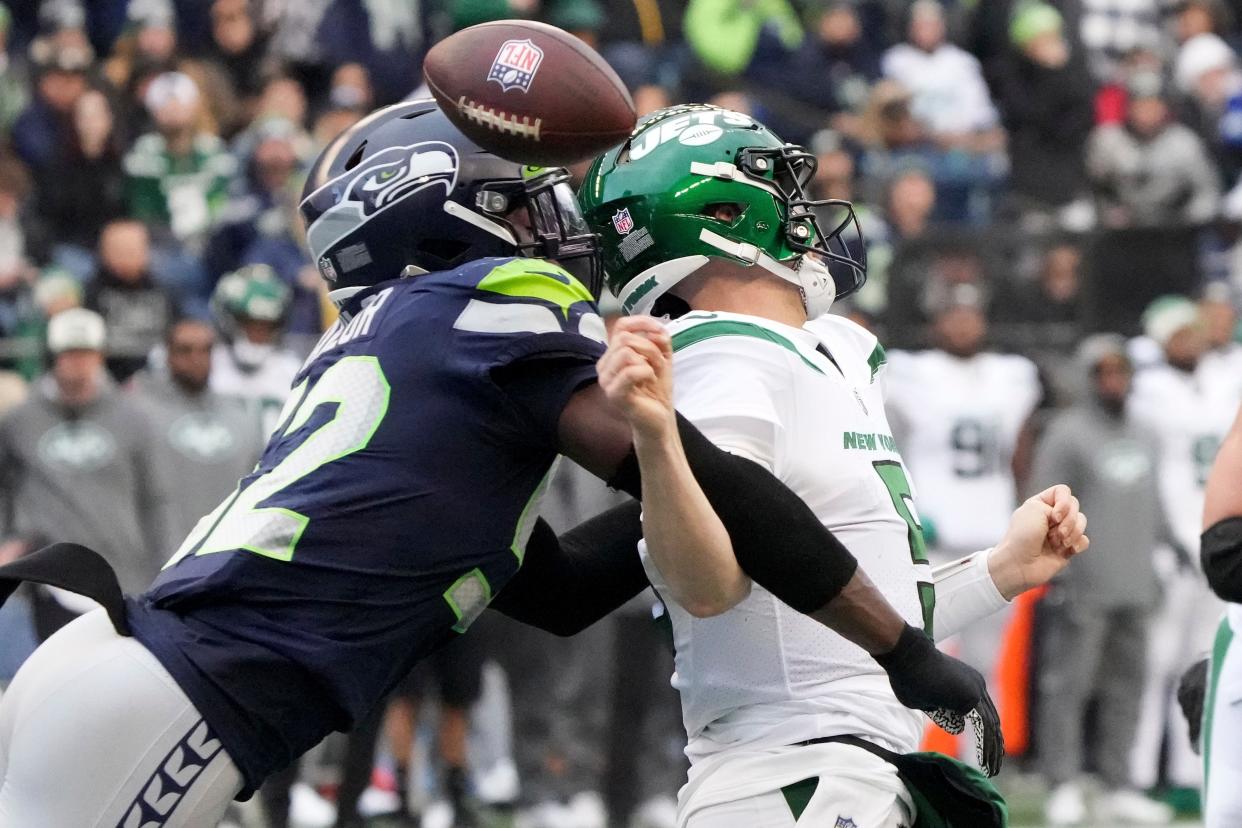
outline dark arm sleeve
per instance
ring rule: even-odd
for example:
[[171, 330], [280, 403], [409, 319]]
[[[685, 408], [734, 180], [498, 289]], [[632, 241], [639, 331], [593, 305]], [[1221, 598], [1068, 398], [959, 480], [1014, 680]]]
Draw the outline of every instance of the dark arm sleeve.
[[1201, 564], [1209, 585], [1220, 598], [1229, 602], [1242, 602], [1242, 517], [1229, 517], [1218, 522], [1203, 532], [1201, 539]]
[[[730, 536], [739, 565], [751, 578], [793, 608], [808, 615], [819, 610], [837, 596], [855, 574], [858, 561], [824, 525], [805, 502], [759, 464], [721, 450], [678, 413], [679, 433], [688, 462], [699, 484]], [[641, 478], [637, 459], [632, 448], [609, 481], [609, 485], [637, 497], [641, 495]]]
[[636, 548], [642, 534], [639, 504], [634, 500], [606, 511], [558, 537], [541, 518], [536, 523], [527, 547], [521, 568], [491, 603], [491, 607], [516, 620], [561, 636], [573, 635], [599, 620], [641, 592], [649, 585]]

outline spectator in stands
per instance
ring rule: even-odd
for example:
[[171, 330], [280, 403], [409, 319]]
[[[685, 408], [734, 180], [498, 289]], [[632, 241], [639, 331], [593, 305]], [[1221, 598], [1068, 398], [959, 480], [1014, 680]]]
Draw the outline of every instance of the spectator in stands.
[[216, 336], [211, 324], [195, 319], [182, 319], [170, 324], [165, 335], [168, 378], [159, 378], [149, 373], [138, 375], [139, 397], [150, 411], [157, 461], [164, 472], [178, 483], [168, 495], [169, 514], [168, 537], [163, 551], [170, 556], [198, 521], [223, 501], [239, 480], [252, 469], [261, 452], [262, 444], [259, 420], [241, 401], [223, 396], [209, 389], [212, 352]]
[[1088, 181], [1084, 161], [1085, 148], [1094, 121], [1093, 88], [1082, 54], [1071, 49], [1059, 10], [1041, 0], [1025, 0], [1016, 7], [1009, 30], [1011, 47], [992, 62], [992, 79], [1003, 121], [1009, 136], [1010, 180], [1017, 213], [1035, 225], [1056, 224], [1076, 230], [1087, 230], [1092, 222]]
[[223, 204], [237, 165], [218, 137], [200, 129], [201, 102], [198, 87], [186, 74], [168, 71], [152, 81], [145, 94], [145, 103], [156, 123], [157, 131], [141, 136], [125, 159], [127, 206], [132, 216], [150, 225], [157, 234], [169, 234], [180, 243], [193, 246], [201, 242], [213, 219]]
[[754, 80], [761, 81], [766, 72], [771, 80], [786, 69], [788, 56], [802, 43], [803, 31], [798, 15], [788, 0], [775, 0], [765, 3], [741, 4], [716, 0], [690, 0], [685, 13], [683, 24], [686, 41], [700, 62], [711, 71], [731, 78], [748, 73]]
[[23, 321], [30, 313], [30, 289], [38, 272], [32, 263], [33, 252], [28, 208], [31, 183], [25, 169], [17, 159], [10, 156], [0, 156], [0, 337], [9, 337], [17, 333]]
[[936, 203], [936, 187], [926, 171], [918, 167], [911, 167], [899, 173], [891, 182], [883, 202], [889, 230], [895, 242], [923, 238], [929, 230]]
[[36, 74], [35, 97], [13, 124], [10, 137], [15, 150], [25, 163], [38, 175], [52, 163], [56, 149], [71, 140], [73, 109], [78, 99], [88, 88], [87, 74], [94, 59], [89, 47], [55, 46], [49, 40], [41, 39], [31, 45], [31, 58]]
[[1097, 83], [1105, 84], [1123, 81], [1123, 64], [1133, 53], [1141, 51], [1159, 55], [1165, 53], [1168, 42], [1162, 26], [1162, 0], [1081, 0], [1082, 10], [1079, 32], [1081, 40], [1087, 51], [1088, 66]]
[[124, 176], [121, 165], [122, 144], [111, 102], [102, 91], [92, 89], [80, 96], [73, 110], [73, 130], [69, 141], [57, 149], [55, 162], [38, 178], [37, 201], [38, 213], [53, 243], [51, 257], [85, 283], [95, 269], [94, 252], [103, 226], [124, 213]]
[[961, 149], [973, 152], [991, 152], [1002, 146], [1003, 137], [998, 128], [998, 119], [981, 72], [980, 64], [972, 55], [948, 41], [944, 9], [938, 0], [917, 0], [910, 7], [906, 41], [891, 48], [884, 54], [882, 65], [884, 76], [898, 82], [912, 93], [911, 113], [921, 122], [938, 145], [947, 149]]
[[227, 194], [236, 170], [236, 161], [218, 137], [200, 126], [202, 109], [198, 86], [186, 75], [177, 71], [159, 74], [145, 89], [144, 104], [154, 119], [157, 129], [138, 138], [124, 160], [126, 201], [129, 214], [147, 224], [153, 237], [153, 268], [188, 313], [204, 314], [210, 289], [205, 271], [197, 256], [206, 240], [206, 235], [227, 198]]
[[608, 24], [600, 34], [602, 54], [632, 92], [640, 115], [658, 109], [649, 99], [679, 85], [685, 68], [686, 56], [682, 36], [682, 21], [685, 3], [675, 0], [657, 0], [653, 3], [642, 0], [604, 0], [601, 4]]
[[207, 266], [214, 278], [246, 264], [269, 265], [294, 292], [286, 328], [291, 335], [315, 340], [322, 331], [320, 297], [321, 278], [307, 255], [302, 237], [300, 218], [296, 212], [302, 186], [300, 171], [311, 150], [309, 137], [295, 124], [280, 118], [266, 118], [250, 129], [253, 151], [245, 163], [245, 175], [222, 212], [216, 229], [213, 233], [205, 257]]
[[1202, 140], [1189, 128], [1172, 120], [1160, 77], [1152, 72], [1139, 72], [1128, 83], [1130, 98], [1124, 124], [1105, 124], [1095, 128], [1088, 143], [1087, 168], [1096, 196], [1100, 221], [1105, 227], [1118, 228], [1197, 225], [1212, 220], [1220, 202], [1218, 178]]
[[175, 12], [170, 0], [140, 0], [127, 5], [124, 31], [113, 47], [112, 55], [104, 64], [104, 74], [116, 89], [131, 88], [141, 74], [174, 70], [177, 51], [177, 38]]
[[43, 270], [35, 282], [31, 293], [32, 307], [30, 313], [23, 315], [15, 334], [3, 341], [5, 362], [27, 381], [31, 381], [44, 372], [47, 363], [46, 354], [46, 336], [47, 320], [61, 311], [81, 306], [82, 285], [75, 277], [62, 269], [52, 266]]
[[1198, 135], [1211, 152], [1224, 187], [1233, 187], [1242, 172], [1242, 72], [1239, 68], [1237, 53], [1216, 34], [1206, 33], [1197, 35], [1184, 43], [1178, 53], [1175, 68], [1175, 79], [1180, 93], [1186, 97], [1188, 106], [1182, 118]]
[[1220, 0], [1179, 0], [1176, 4], [1175, 33], [1178, 43], [1184, 44], [1197, 36], [1205, 34], [1213, 34], [1227, 38], [1233, 30], [1234, 17], [1229, 8]]
[[798, 77], [808, 81], [795, 85], [793, 96], [838, 119], [858, 116], [865, 108], [872, 84], [880, 77], [880, 55], [873, 43], [864, 37], [859, 11], [853, 0], [833, 0], [823, 11], [791, 61], [791, 71]]
[[0, 131], [7, 132], [24, 109], [29, 101], [28, 80], [24, 66], [9, 53], [9, 36], [12, 25], [12, 15], [7, 5], [0, 4]]
[[210, 7], [211, 39], [202, 53], [203, 58], [220, 69], [229, 80], [232, 94], [241, 104], [244, 117], [248, 120], [253, 116], [256, 103], [262, 89], [268, 40], [264, 32], [259, 29], [250, 0], [215, 0]]
[[1055, 481], [1069, 484], [1091, 517], [1092, 553], [1054, 579], [1048, 599], [1048, 631], [1042, 642], [1039, 686], [1046, 703], [1040, 705], [1037, 728], [1042, 769], [1053, 791], [1045, 806], [1046, 821], [1053, 826], [1086, 824], [1088, 813], [1083, 781], [1086, 717], [1089, 702], [1096, 700], [1095, 765], [1107, 789], [1097, 808], [1097, 819], [1149, 824], [1168, 822], [1173, 814], [1167, 806], [1150, 801], [1131, 789], [1128, 764], [1144, 682], [1148, 632], [1161, 590], [1153, 563], [1154, 549], [1166, 536], [1157, 481], [1157, 445], [1154, 437], [1125, 414], [1132, 371], [1123, 338], [1099, 334], [1084, 341], [1079, 349], [1080, 393], [1075, 405], [1054, 418], [1037, 448], [1030, 489]]
[[145, 410], [118, 392], [104, 370], [105, 325], [101, 317], [86, 309], [71, 309], [54, 316], [48, 327], [48, 347], [54, 358], [51, 373], [36, 386], [30, 398], [0, 420], [0, 535], [44, 536], [85, 544], [102, 554], [115, 569], [125, 592], [134, 593], [146, 588], [167, 556], [164, 547], [165, 496], [169, 488], [154, 460], [150, 426]]
[[150, 272], [150, 250], [148, 232], [142, 223], [129, 219], [120, 219], [107, 224], [100, 235], [98, 272], [86, 290], [84, 305], [101, 315], [107, 325], [109, 336], [106, 365], [114, 380], [122, 384], [144, 366], [153, 347], [160, 342], [166, 329], [176, 315], [175, 306], [167, 291], [155, 282]]

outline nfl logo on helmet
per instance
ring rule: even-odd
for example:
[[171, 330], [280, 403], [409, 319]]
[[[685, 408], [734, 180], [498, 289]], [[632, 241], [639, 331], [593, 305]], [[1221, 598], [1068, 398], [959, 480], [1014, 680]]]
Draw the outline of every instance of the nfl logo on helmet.
[[613, 215], [612, 220], [615, 229], [619, 234], [624, 235], [632, 231], [634, 227], [634, 222], [627, 207], [618, 211]]
[[515, 88], [527, 93], [544, 56], [544, 52], [529, 39], [509, 40], [502, 44], [488, 74], [488, 80], [497, 82], [505, 93]]

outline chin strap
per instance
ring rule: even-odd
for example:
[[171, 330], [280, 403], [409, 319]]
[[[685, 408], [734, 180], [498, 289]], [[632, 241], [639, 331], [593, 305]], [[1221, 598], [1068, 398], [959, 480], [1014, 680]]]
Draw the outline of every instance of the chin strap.
[[836, 297], [835, 283], [827, 267], [821, 261], [808, 255], [801, 255], [793, 268], [781, 263], [755, 245], [731, 240], [704, 227], [700, 232], [700, 241], [712, 246], [750, 266], [757, 266], [800, 288], [809, 319], [814, 318], [828, 312]]

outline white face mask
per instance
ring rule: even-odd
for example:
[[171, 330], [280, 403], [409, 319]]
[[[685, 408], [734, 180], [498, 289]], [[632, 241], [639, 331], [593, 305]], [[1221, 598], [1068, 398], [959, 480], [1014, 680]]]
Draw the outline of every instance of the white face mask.
[[816, 257], [803, 254], [794, 270], [803, 293], [808, 319], [814, 319], [828, 312], [836, 297], [835, 283], [826, 264]]
[[258, 369], [276, 349], [273, 344], [257, 344], [241, 337], [232, 344], [232, 355], [241, 368], [251, 371]]

